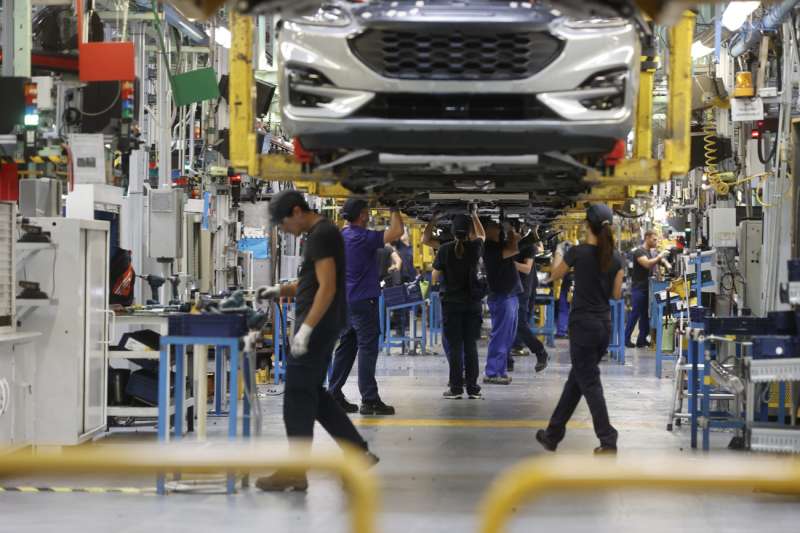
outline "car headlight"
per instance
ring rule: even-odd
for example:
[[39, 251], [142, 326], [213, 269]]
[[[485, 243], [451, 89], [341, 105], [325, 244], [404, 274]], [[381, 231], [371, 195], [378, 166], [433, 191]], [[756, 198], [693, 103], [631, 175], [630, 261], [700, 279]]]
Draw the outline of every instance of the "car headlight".
[[625, 18], [597, 18], [579, 19], [567, 19], [564, 23], [565, 26], [572, 29], [603, 29], [619, 27], [625, 26], [628, 22]]
[[338, 6], [330, 4], [324, 4], [314, 14], [293, 18], [292, 21], [299, 24], [323, 26], [343, 27], [349, 25], [352, 19], [349, 13], [344, 9]]

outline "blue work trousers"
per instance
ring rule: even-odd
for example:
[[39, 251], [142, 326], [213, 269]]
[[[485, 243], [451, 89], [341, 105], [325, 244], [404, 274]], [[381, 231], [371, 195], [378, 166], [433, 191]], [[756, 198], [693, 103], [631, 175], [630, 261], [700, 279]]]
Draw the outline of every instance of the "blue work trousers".
[[641, 345], [646, 343], [650, 327], [649, 320], [649, 291], [647, 287], [633, 287], [631, 291], [631, 301], [632, 309], [627, 321], [625, 332], [625, 343], [629, 342], [635, 326], [638, 320], [638, 331], [637, 344]]
[[358, 358], [358, 381], [359, 389], [363, 402], [374, 402], [380, 400], [375, 374], [377, 360], [379, 349], [379, 312], [377, 299], [368, 299], [348, 303], [348, 324], [339, 339], [339, 344], [334, 355], [333, 368], [328, 389], [335, 398], [339, 398], [343, 396], [341, 391], [348, 378], [357, 356]]
[[519, 301], [516, 295], [505, 295], [491, 294], [487, 300], [491, 316], [492, 328], [489, 341], [486, 368], [485, 372], [488, 377], [506, 376], [508, 355], [516, 337]]
[[572, 283], [571, 281], [562, 281], [557, 306], [558, 304], [557, 328], [556, 335], [560, 337], [565, 337], [568, 333], [570, 307], [569, 298], [569, 293]]

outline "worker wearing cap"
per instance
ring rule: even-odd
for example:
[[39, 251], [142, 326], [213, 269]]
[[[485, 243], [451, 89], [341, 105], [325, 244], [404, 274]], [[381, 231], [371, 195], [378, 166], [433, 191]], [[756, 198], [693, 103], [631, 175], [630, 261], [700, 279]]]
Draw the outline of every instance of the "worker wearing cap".
[[[348, 198], [341, 210], [341, 215], [349, 223], [341, 232], [344, 240], [346, 260], [347, 323], [335, 353], [333, 367], [328, 389], [346, 412], [359, 412], [364, 415], [392, 415], [396, 412], [393, 407], [385, 404], [379, 396], [375, 373], [377, 358], [379, 350], [379, 314], [378, 301], [380, 296], [379, 275], [375, 253], [404, 234], [403, 220], [398, 210], [392, 209], [390, 225], [384, 232], [367, 229], [370, 219], [368, 205], [365, 200], [358, 198]], [[341, 392], [357, 356], [358, 358], [358, 384], [362, 399], [361, 408], [348, 402]]]
[[536, 434], [536, 440], [547, 450], [554, 451], [565, 435], [567, 424], [582, 397], [586, 398], [600, 446], [595, 449], [595, 453], [615, 453], [617, 448], [617, 432], [610, 423], [600, 377], [599, 362], [606, 352], [610, 339], [611, 323], [609, 299], [620, 299], [624, 274], [621, 260], [615, 251], [612, 228], [613, 212], [604, 204], [594, 204], [587, 209], [585, 243], [572, 247], [565, 255], [563, 261], [554, 267], [550, 275], [549, 282], [563, 278], [571, 268], [574, 272], [574, 294], [569, 319], [570, 357], [572, 366], [561, 396], [546, 430], [539, 430]]
[[[292, 340], [286, 371], [283, 414], [287, 435], [296, 440], [293, 445], [310, 445], [315, 421], [319, 421], [334, 439], [363, 450], [372, 464], [378, 461], [377, 457], [368, 452], [367, 444], [355, 428], [352, 422], [333, 397], [323, 386], [336, 341], [344, 325], [345, 303], [345, 264], [343, 239], [336, 225], [316, 212], [311, 211], [302, 194], [293, 189], [276, 194], [269, 203], [269, 212], [272, 223], [279, 226], [281, 230], [296, 236], [305, 235], [303, 260], [295, 283], [258, 288], [256, 301], [281, 297], [294, 297], [296, 304], [296, 332]], [[305, 491], [308, 485], [305, 473], [291, 473], [280, 470], [270, 476], [257, 479], [256, 485], [264, 491]]]

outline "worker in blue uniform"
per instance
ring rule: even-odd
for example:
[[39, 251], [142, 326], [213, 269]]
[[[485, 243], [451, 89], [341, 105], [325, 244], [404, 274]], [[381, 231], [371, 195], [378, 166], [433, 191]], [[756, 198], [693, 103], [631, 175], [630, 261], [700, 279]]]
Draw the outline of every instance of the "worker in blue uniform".
[[616, 453], [618, 433], [610, 422], [600, 377], [599, 363], [607, 349], [611, 334], [610, 298], [620, 299], [624, 274], [620, 257], [615, 253], [612, 229], [613, 213], [607, 205], [593, 204], [586, 211], [586, 242], [573, 247], [565, 254], [563, 262], [556, 266], [550, 274], [549, 282], [563, 278], [571, 269], [574, 273], [574, 291], [569, 323], [571, 369], [560, 399], [546, 429], [537, 431], [536, 439], [547, 450], [554, 451], [565, 435], [566, 427], [582, 396], [586, 399], [592, 418], [595, 432], [600, 442], [594, 453]]
[[491, 316], [492, 326], [489, 341], [484, 383], [508, 385], [512, 382], [507, 373], [508, 357], [516, 337], [518, 317], [518, 296], [522, 291], [522, 287], [514, 259], [519, 253], [518, 245], [519, 235], [509, 226], [504, 230], [498, 222], [490, 220], [485, 225], [486, 239], [483, 258], [489, 292], [487, 300]]
[[[398, 210], [392, 208], [389, 228], [384, 231], [369, 230], [370, 215], [367, 202], [360, 198], [352, 197], [347, 200], [341, 210], [341, 215], [349, 224], [341, 231], [344, 241], [346, 261], [347, 324], [335, 352], [329, 390], [346, 412], [359, 412], [364, 415], [395, 415], [395, 408], [383, 402], [379, 394], [375, 375], [379, 346], [379, 315], [378, 302], [380, 295], [379, 275], [376, 252], [403, 235], [404, 229], [402, 217]], [[358, 356], [358, 384], [362, 399], [360, 408], [345, 399], [342, 390], [355, 361]]]

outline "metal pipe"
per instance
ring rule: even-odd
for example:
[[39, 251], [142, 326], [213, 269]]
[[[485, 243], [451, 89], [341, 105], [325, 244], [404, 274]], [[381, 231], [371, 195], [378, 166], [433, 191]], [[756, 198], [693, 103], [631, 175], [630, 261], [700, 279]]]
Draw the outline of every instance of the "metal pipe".
[[551, 495], [554, 490], [577, 490], [595, 492], [600, 489], [670, 490], [683, 493], [687, 491], [702, 492], [736, 492], [751, 493], [755, 490], [795, 494], [800, 493], [800, 462], [794, 460], [738, 458], [734, 459], [704, 457], [702, 461], [680, 458], [667, 460], [648, 458], [607, 459], [564, 456], [546, 459], [530, 459], [520, 463], [495, 479], [481, 504], [479, 533], [503, 533], [514, 509], [543, 495]]
[[731, 42], [730, 51], [730, 55], [735, 58], [740, 56], [756, 46], [760, 41], [763, 33], [776, 30], [777, 28], [790, 13], [800, 0], [786, 0], [777, 6], [770, 9], [766, 15], [761, 20], [745, 26], [734, 37]]
[[346, 495], [350, 498], [349, 513], [352, 533], [375, 533], [377, 526], [376, 516], [379, 503], [379, 488], [375, 476], [371, 474], [363, 452], [347, 445], [343, 445], [343, 451], [314, 452], [302, 441], [292, 442], [287, 453], [284, 444], [272, 445], [253, 441], [246, 443], [183, 443], [135, 445], [105, 445], [78, 447], [67, 454], [12, 454], [0, 448], [0, 475], [16, 474], [23, 475], [52, 473], [162, 474], [171, 471], [190, 473], [211, 474], [222, 472], [246, 472], [252, 470], [279, 470], [302, 474], [309, 470], [325, 471], [336, 475], [342, 480]]

